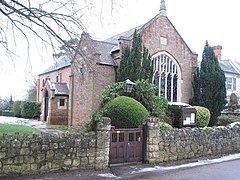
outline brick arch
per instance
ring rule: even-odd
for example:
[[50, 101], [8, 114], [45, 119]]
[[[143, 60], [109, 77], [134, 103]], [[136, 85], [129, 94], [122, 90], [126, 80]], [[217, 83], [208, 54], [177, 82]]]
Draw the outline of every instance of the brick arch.
[[182, 74], [180, 65], [177, 61], [172, 55], [165, 51], [161, 51], [153, 55], [152, 57], [154, 68], [153, 78], [152, 80], [159, 88], [158, 92], [157, 94], [164, 97], [168, 99], [168, 101], [173, 102], [181, 101], [181, 81], [182, 77], [181, 74]]

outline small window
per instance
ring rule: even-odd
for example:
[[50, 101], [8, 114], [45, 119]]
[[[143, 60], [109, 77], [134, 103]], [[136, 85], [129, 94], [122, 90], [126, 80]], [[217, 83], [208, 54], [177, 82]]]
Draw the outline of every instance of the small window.
[[226, 77], [226, 89], [229, 90], [234, 90], [235, 92], [236, 88], [236, 78]]
[[61, 106], [65, 106], [65, 99], [60, 99], [60, 101], [59, 105]]
[[117, 133], [113, 133], [112, 136], [112, 142], [117, 142]]
[[138, 132], [136, 134], [136, 141], [141, 141], [141, 134], [142, 133]]
[[130, 143], [132, 141], [134, 141], [134, 133], [129, 133], [129, 139]]
[[165, 37], [160, 37], [160, 41], [161, 45], [165, 45], [166, 47], [167, 43], [167, 38]]
[[119, 142], [124, 142], [124, 133], [119, 133]]
[[56, 82], [59, 82], [59, 76], [56, 76]]

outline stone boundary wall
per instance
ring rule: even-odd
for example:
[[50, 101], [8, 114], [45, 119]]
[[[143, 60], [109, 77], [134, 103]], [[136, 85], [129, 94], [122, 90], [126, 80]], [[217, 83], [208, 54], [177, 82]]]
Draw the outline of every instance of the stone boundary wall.
[[36, 173], [64, 169], [107, 169], [109, 160], [110, 132], [110, 118], [103, 118], [103, 123], [99, 124], [96, 132], [93, 132], [81, 134], [71, 134], [51, 135], [47, 134], [35, 135], [6, 135], [0, 136], [0, 177], [5, 175], [12, 174]]
[[168, 131], [159, 131], [159, 118], [148, 118], [148, 127], [147, 150], [146, 154], [147, 161], [151, 164], [155, 164], [163, 162], [175, 161], [178, 160], [191, 159], [203, 157], [211, 157], [233, 153], [237, 153], [240, 152], [240, 124], [235, 124], [234, 126], [218, 127], [211, 128], [209, 127], [204, 129], [196, 128], [184, 128], [180, 129], [174, 128]]

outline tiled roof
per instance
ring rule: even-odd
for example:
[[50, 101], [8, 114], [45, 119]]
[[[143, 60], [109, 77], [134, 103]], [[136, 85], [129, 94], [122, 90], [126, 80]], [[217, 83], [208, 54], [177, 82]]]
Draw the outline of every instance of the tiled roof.
[[51, 66], [49, 67], [45, 70], [40, 75], [47, 73], [63, 68], [71, 65], [71, 60], [66, 56], [61, 57], [59, 60], [58, 60]]
[[119, 34], [109, 38], [103, 41], [111, 43], [118, 45], [118, 39], [121, 37], [126, 37], [127, 38], [134, 34], [135, 29], [138, 30], [141, 28], [142, 28], [143, 25], [141, 25], [139, 26], [134, 28]]
[[102, 41], [98, 41], [94, 40], [92, 41], [93, 45], [92, 43], [92, 49], [93, 53], [101, 54], [100, 55], [99, 65], [100, 64], [115, 66], [116, 65], [113, 58], [112, 57], [110, 52], [113, 48], [115, 46], [114, 44]]
[[67, 84], [67, 83], [50, 82], [49, 80], [50, 85], [49, 83], [51, 89], [54, 90], [55, 90], [55, 95], [69, 95], [69, 90]]
[[239, 70], [237, 68], [231, 60], [220, 60], [219, 63], [220, 66], [223, 71], [226, 72], [236, 74], [240, 74]]

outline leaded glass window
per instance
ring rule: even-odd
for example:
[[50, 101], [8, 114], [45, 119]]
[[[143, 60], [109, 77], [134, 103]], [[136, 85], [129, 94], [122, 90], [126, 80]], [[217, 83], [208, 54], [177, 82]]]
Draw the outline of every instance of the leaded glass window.
[[157, 85], [159, 89], [158, 90], [157, 95], [162, 96], [168, 99], [168, 101], [173, 102], [180, 101], [180, 87], [181, 83], [180, 78], [180, 68], [176, 60], [170, 55], [165, 52], [161, 52], [153, 56], [154, 66], [153, 83]]

